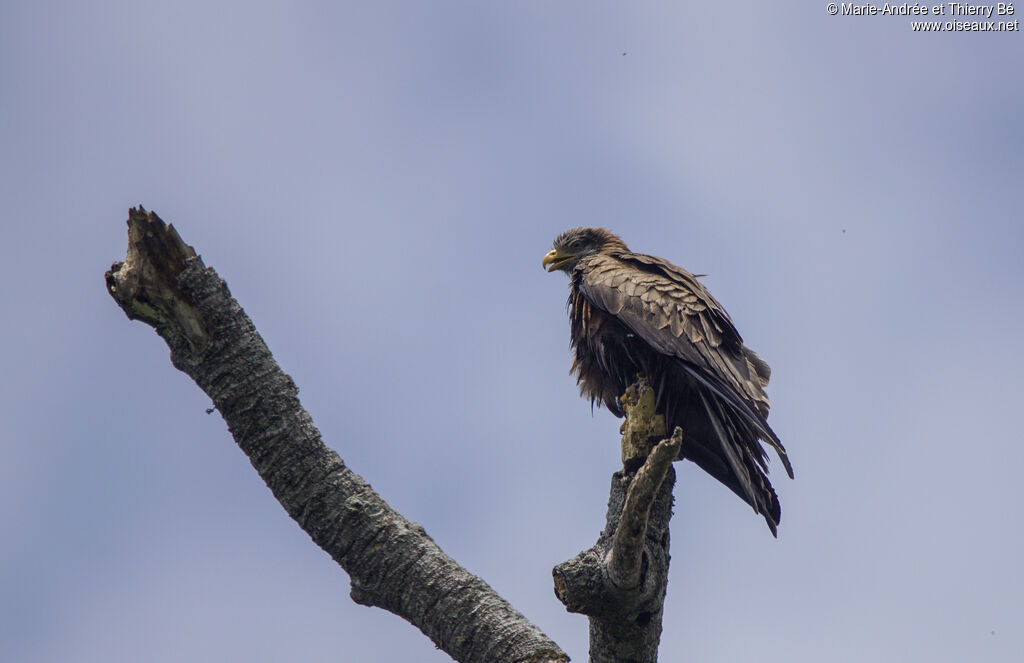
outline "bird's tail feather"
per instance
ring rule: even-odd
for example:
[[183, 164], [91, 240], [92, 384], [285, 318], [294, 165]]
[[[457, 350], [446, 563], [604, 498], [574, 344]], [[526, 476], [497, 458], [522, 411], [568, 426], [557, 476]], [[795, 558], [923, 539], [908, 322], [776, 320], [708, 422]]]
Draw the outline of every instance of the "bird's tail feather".
[[751, 453], [736, 442], [736, 436], [730, 433], [734, 430], [719, 402], [709, 398], [700, 390], [700, 397], [706, 413], [712, 425], [720, 449], [728, 464], [728, 471], [720, 472], [725, 469], [719, 461], [717, 468], [711, 469], [705, 466], [695, 457], [695, 461], [750, 505], [755, 511], [764, 517], [773, 535], [777, 537], [777, 527], [780, 520], [781, 511], [777, 495], [763, 471]]
[[[793, 470], [786, 451], [780, 440], [768, 424], [746, 404], [730, 389], [720, 384], [717, 380], [710, 379], [703, 372], [684, 361], [678, 362], [687, 374], [713, 393], [730, 406], [730, 410], [740, 417], [746, 425], [753, 428], [756, 432], [757, 436], [766, 441], [775, 450], [790, 478], [794, 477]], [[707, 400], [704, 406], [707, 410]]]

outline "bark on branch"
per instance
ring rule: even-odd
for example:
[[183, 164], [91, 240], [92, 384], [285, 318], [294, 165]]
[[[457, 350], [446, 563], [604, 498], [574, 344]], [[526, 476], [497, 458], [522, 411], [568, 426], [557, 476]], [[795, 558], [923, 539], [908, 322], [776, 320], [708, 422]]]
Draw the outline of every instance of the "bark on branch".
[[671, 438], [660, 441], [651, 452], [644, 464], [636, 473], [629, 488], [621, 516], [615, 531], [612, 548], [609, 554], [608, 567], [609, 580], [619, 589], [631, 590], [640, 586], [642, 556], [651, 508], [658, 492], [682, 445], [682, 430], [677, 426]]
[[320, 440], [320, 434], [298, 400], [296, 384], [278, 366], [247, 315], [229, 293], [227, 286], [167, 224], [141, 207], [129, 211], [129, 243], [125, 262], [116, 262], [106, 274], [107, 290], [131, 320], [136, 318], [154, 327], [170, 348], [172, 365], [189, 375], [212, 400], [234, 438], [285, 510], [351, 577], [351, 597], [360, 604], [380, 607], [408, 620], [455, 660], [465, 663], [569, 661], [568, 656], [485, 583], [444, 554], [423, 528], [395, 511]]
[[[675, 476], [672, 464], [681, 449], [683, 431], [677, 427], [669, 439], [657, 440], [664, 433], [664, 423], [654, 411], [653, 391], [642, 377], [627, 393], [625, 399], [626, 421], [623, 425], [623, 456], [626, 469], [613, 475], [605, 529], [594, 546], [554, 568], [555, 593], [570, 611], [582, 613], [590, 618], [590, 662], [597, 663], [628, 661], [635, 663], [652, 663], [656, 661], [662, 626], [662, 610], [667, 583], [669, 562], [669, 525]], [[635, 464], [637, 451], [648, 454], [636, 471], [627, 469]]]

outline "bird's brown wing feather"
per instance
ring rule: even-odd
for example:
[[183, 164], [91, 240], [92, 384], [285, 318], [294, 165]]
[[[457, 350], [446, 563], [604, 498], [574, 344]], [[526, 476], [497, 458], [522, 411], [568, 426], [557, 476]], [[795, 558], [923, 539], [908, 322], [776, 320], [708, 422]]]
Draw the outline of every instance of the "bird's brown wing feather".
[[582, 269], [580, 288], [583, 295], [594, 304], [616, 317], [660, 353], [680, 359], [695, 378], [702, 382], [759, 430], [763, 439], [775, 448], [791, 476], [792, 471], [781, 443], [765, 422], [769, 406], [765, 388], [771, 373], [766, 362], [742, 343], [742, 339], [724, 309], [692, 274], [661, 259], [641, 254], [621, 252], [612, 255], [597, 254], [586, 259], [576, 269]]

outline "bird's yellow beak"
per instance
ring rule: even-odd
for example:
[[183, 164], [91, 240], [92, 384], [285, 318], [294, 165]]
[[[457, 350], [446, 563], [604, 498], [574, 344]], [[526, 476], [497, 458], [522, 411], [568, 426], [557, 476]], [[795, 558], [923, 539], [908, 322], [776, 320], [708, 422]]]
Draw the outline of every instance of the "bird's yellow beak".
[[556, 249], [552, 249], [542, 258], [542, 267], [546, 267], [549, 272], [557, 269], [570, 260], [575, 257], [576, 254], [564, 253]]

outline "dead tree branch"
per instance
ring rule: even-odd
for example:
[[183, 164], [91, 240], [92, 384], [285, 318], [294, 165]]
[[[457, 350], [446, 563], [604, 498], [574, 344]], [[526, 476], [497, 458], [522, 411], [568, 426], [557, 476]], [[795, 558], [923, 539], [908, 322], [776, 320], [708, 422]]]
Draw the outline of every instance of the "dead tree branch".
[[677, 426], [672, 437], [658, 443], [634, 477], [627, 493], [625, 504], [613, 540], [613, 545], [609, 554], [608, 567], [609, 580], [619, 589], [630, 590], [639, 587], [642, 573], [642, 556], [651, 508], [667, 474], [678, 454], [682, 443], [682, 430]]
[[669, 524], [675, 475], [672, 466], [682, 444], [682, 431], [677, 427], [670, 438], [657, 441], [664, 432], [664, 423], [654, 411], [653, 392], [643, 378], [627, 392], [625, 406], [627, 419], [623, 426], [623, 456], [626, 467], [635, 466], [636, 453], [648, 453], [642, 465], [634, 472], [624, 470], [613, 475], [605, 528], [594, 546], [554, 568], [555, 592], [568, 609], [590, 617], [590, 660], [594, 663], [625, 661], [636, 663], [652, 663], [656, 661], [662, 626], [662, 615], [669, 568]]
[[155, 328], [170, 348], [172, 365], [189, 375], [212, 400], [234, 438], [284, 509], [351, 577], [351, 598], [362, 605], [381, 607], [409, 621], [458, 662], [467, 663], [569, 661], [564, 652], [485, 583], [444, 554], [422, 527], [396, 512], [320, 440], [320, 434], [298, 400], [296, 384], [279, 367], [254, 326], [213, 269], [207, 267], [171, 226], [140, 207], [129, 212], [129, 244], [125, 262], [115, 263], [105, 275], [108, 291], [130, 319], [138, 319]]

